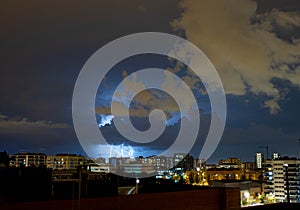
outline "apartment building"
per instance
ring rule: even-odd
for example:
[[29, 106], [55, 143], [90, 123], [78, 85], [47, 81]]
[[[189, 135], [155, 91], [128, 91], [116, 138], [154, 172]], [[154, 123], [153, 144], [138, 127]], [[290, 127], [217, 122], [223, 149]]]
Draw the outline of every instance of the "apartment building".
[[22, 153], [18, 153], [11, 156], [9, 164], [12, 167], [44, 167], [46, 164], [46, 155], [42, 153], [29, 153], [26, 152]]
[[47, 168], [51, 168], [55, 170], [66, 170], [75, 169], [79, 166], [82, 166], [87, 164], [87, 160], [86, 157], [72, 154], [58, 154], [54, 156], [47, 156], [47, 158], [46, 162]]
[[266, 160], [265, 163], [266, 172], [265, 175], [267, 179], [270, 191], [275, 195], [276, 202], [287, 202], [288, 200], [293, 203], [300, 203], [300, 160], [295, 158], [283, 157], [284, 158], [279, 158], [271, 160]]

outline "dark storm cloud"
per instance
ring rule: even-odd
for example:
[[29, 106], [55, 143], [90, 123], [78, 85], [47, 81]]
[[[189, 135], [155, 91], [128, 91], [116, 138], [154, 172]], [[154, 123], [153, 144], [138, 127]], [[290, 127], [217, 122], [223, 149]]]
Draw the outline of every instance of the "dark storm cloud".
[[10, 119], [6, 116], [2, 115], [0, 115], [0, 133], [9, 134], [26, 134], [43, 133], [55, 129], [68, 129], [72, 127], [68, 124], [64, 123], [54, 123], [50, 121], [30, 121], [30, 120], [26, 118], [18, 119]]
[[73, 140], [76, 138], [74, 131], [70, 125], [65, 123], [58, 123], [46, 121], [31, 121], [30, 119], [10, 118], [4, 115], [0, 115], [0, 150], [6, 150], [10, 153], [15, 153], [23, 151], [38, 152], [43, 152], [48, 154], [63, 153], [68, 153], [68, 152], [84, 154], [78, 142]]
[[[72, 127], [71, 104], [73, 88], [78, 74], [86, 61], [94, 52], [106, 43], [122, 36], [137, 32], [152, 31], [175, 33], [170, 25], [171, 20], [179, 17], [182, 11], [178, 6], [179, 0], [170, 0], [154, 1], [143, 0], [77, 1], [37, 0], [19, 1], [2, 1], [0, 16], [1, 31], [0, 36], [1, 43], [0, 84], [0, 114], [5, 115], [0, 123], [0, 150], [8, 150], [10, 154], [21, 150], [34, 151], [41, 151], [51, 154], [62, 152], [84, 154]], [[258, 149], [258, 145], [263, 146], [268, 143], [272, 151], [282, 152], [283, 154], [295, 154], [297, 147], [294, 140], [299, 134], [299, 122], [297, 115], [300, 104], [299, 97], [299, 89], [285, 81], [279, 82], [284, 86], [288, 86], [289, 92], [284, 95], [285, 99], [278, 102], [282, 110], [275, 116], [271, 116], [263, 106], [266, 95], [249, 94], [246, 88], [245, 95], [228, 95], [228, 123], [220, 145], [211, 159], [213, 162], [221, 157], [237, 156], [244, 160], [251, 158]], [[257, 12], [264, 18], [264, 14], [273, 14], [274, 18], [267, 22], [274, 22], [282, 10], [292, 17], [297, 17], [300, 7], [298, 0], [258, 0]], [[270, 33], [274, 33], [282, 40], [289, 41], [300, 36], [299, 28], [288, 29], [277, 25], [272, 25], [273, 29]], [[192, 153], [196, 155], [203, 144], [209, 125], [209, 120], [204, 117], [201, 121], [202, 128]], [[104, 134], [109, 136], [119, 143], [123, 143], [124, 139], [115, 131], [106, 126], [103, 130]], [[178, 124], [174, 124], [165, 134], [165, 138], [172, 139], [178, 130]], [[169, 145], [169, 140], [161, 143], [156, 142], [148, 148], [158, 150]], [[238, 40], [234, 39], [230, 49], [237, 44]], [[245, 8], [237, 8], [239, 16]], [[211, 20], [195, 18], [195, 22]], [[268, 84], [272, 87], [278, 83], [263, 83], [262, 85]], [[147, 126], [145, 121], [141, 121], [141, 126]], [[187, 76], [186, 81], [195, 82]], [[212, 11], [208, 12], [213, 15], [219, 15]], [[110, 81], [105, 81], [109, 89]], [[246, 61], [252, 60], [245, 56]], [[233, 81], [232, 85], [240, 84]], [[258, 77], [264, 76], [259, 72]], [[193, 4], [190, 8], [197, 8]], [[215, 23], [214, 27], [221, 26]], [[30, 120], [21, 120], [26, 117]]]
[[[9, 122], [4, 122], [6, 127], [0, 137], [1, 141], [1, 148], [14, 152], [20, 147], [30, 150], [30, 148], [45, 147], [52, 151], [82, 151], [76, 138], [73, 128], [63, 129], [42, 129], [38, 132], [32, 133], [22, 125], [20, 130], [15, 132], [7, 128], [17, 124], [20, 128], [20, 122], [11, 121], [12, 116], [18, 120], [25, 118], [31, 119], [25, 124], [31, 126], [31, 131], [36, 129], [37, 124], [50, 121], [66, 124], [71, 124], [71, 103], [74, 84], [82, 66], [93, 53], [104, 44], [121, 36], [137, 32], [150, 31], [156, 31], [173, 32], [169, 23], [178, 13], [177, 1], [167, 0], [155, 4], [145, 0], [119, 1], [57, 1], [53, 0], [43, 1], [32, 0], [26, 1], [13, 1], [2, 2], [0, 17], [1, 30], [0, 37], [2, 50], [0, 52], [1, 60], [0, 67], [1, 71], [0, 84], [0, 113], [9, 117]], [[25, 132], [19, 135], [21, 130]]]
[[0, 55], [3, 59], [0, 64], [1, 73], [0, 82], [0, 92], [1, 98], [0, 111], [10, 116], [15, 115], [29, 117], [35, 120], [44, 120], [63, 121], [71, 119], [71, 97], [76, 78], [81, 68], [90, 55], [105, 43], [123, 35], [144, 31], [163, 31], [167, 32], [172, 30], [169, 26], [169, 21], [176, 16], [178, 8], [176, 1], [162, 1], [158, 4], [138, 0], [128, 1], [35, 1], [11, 1], [3, 3], [1, 14], [1, 30], [0, 37], [3, 48]]

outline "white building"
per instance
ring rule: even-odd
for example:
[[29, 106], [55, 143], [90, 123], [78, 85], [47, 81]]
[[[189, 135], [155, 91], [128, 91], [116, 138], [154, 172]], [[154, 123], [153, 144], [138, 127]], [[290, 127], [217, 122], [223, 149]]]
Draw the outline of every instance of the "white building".
[[150, 156], [152, 157], [143, 158], [141, 159], [141, 163], [146, 164], [152, 165], [156, 172], [161, 173], [162, 173], [169, 170], [169, 169], [173, 167], [173, 160], [175, 160], [171, 157], [159, 156]]
[[103, 164], [98, 164], [94, 163], [96, 164], [89, 164], [88, 166], [88, 170], [92, 172], [98, 173], [102, 172], [100, 173], [109, 173], [111, 172], [111, 168], [110, 164], [106, 164], [102, 163]]
[[285, 157], [280, 159], [268, 160], [265, 161], [265, 165], [267, 170], [266, 175], [269, 182], [269, 188], [275, 196], [276, 202], [288, 202], [288, 193], [290, 198], [290, 202], [296, 203], [296, 202], [300, 203], [300, 161], [295, 158], [289, 158]]
[[255, 161], [256, 163], [256, 167], [259, 169], [261, 169], [264, 161], [264, 157], [263, 153], [257, 152], [259, 153], [256, 153]]

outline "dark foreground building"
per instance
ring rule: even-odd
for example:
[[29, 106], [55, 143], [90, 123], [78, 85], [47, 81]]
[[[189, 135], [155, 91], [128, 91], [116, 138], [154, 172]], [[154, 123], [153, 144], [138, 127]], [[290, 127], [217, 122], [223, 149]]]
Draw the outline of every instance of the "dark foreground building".
[[207, 189], [191, 191], [167, 192], [161, 193], [153, 193], [133, 195], [97, 198], [93, 199], [69, 200], [61, 200], [42, 202], [11, 203], [0, 206], [1, 209], [5, 209], [12, 210], [16, 209], [31, 210], [39, 210], [41, 209], [46, 210], [69, 209], [79, 210], [114, 209], [150, 210], [161, 209], [183, 209], [228, 210], [236, 210], [240, 209], [239, 189], [214, 188], [210, 189]]

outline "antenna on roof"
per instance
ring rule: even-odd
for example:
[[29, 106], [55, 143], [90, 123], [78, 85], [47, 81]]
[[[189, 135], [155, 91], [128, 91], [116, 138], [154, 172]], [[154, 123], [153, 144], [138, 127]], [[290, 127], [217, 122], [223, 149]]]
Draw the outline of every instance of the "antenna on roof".
[[[269, 150], [268, 143], [266, 146], [260, 147], [258, 148], [261, 148], [266, 149], [267, 157], [266, 159], [268, 159], [269, 155]], [[300, 143], [300, 140], [299, 141]]]

